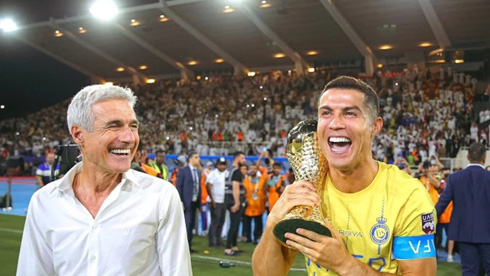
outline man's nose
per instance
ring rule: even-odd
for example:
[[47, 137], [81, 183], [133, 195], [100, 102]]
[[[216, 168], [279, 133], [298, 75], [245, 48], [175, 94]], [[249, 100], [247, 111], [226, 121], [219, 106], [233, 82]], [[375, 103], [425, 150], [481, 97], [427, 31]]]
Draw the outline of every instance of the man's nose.
[[121, 141], [131, 143], [135, 142], [137, 134], [137, 129], [130, 127], [125, 127], [122, 131], [121, 135], [120, 136]]
[[334, 115], [331, 121], [330, 120], [329, 128], [334, 129], [339, 129], [344, 128], [344, 121], [342, 117], [343, 116], [338, 115]]

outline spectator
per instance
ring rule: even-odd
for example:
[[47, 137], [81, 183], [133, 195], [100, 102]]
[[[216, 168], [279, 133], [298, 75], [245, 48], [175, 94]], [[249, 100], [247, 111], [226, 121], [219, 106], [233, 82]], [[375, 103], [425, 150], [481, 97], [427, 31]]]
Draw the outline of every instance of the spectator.
[[234, 153], [233, 160], [233, 168], [226, 180], [225, 191], [225, 203], [227, 208], [230, 213], [230, 227], [227, 236], [227, 242], [224, 254], [232, 256], [239, 252], [237, 245], [237, 241], [240, 221], [244, 210], [245, 200], [245, 190], [243, 184], [243, 180], [244, 176], [240, 170], [240, 166], [245, 165], [245, 157], [244, 153], [239, 151]]
[[[55, 180], [59, 174], [59, 164], [57, 164], [56, 168], [53, 173], [52, 171], [55, 157], [53, 152], [48, 152], [46, 155], [46, 162], [40, 165], [37, 170], [36, 172], [36, 176], [38, 183], [41, 186], [39, 187], [43, 187], [47, 184]], [[53, 175], [54, 173], [54, 177], [53, 179]]]
[[222, 242], [221, 235], [225, 218], [226, 213], [225, 198], [225, 179], [229, 173], [226, 169], [227, 167], [227, 163], [225, 157], [221, 157], [216, 164], [216, 168], [210, 173], [206, 181], [207, 185], [206, 186], [208, 193], [210, 201], [211, 223], [208, 234], [209, 238], [209, 247], [221, 247], [225, 245]]

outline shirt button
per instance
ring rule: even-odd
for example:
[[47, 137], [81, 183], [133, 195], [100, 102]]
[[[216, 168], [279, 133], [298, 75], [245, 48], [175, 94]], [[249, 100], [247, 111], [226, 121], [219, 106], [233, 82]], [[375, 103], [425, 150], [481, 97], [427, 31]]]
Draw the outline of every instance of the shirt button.
[[96, 229], [98, 225], [95, 223], [92, 225], [93, 230], [94, 229]]
[[95, 260], [96, 258], [96, 256], [92, 255], [91, 258], [91, 260]]

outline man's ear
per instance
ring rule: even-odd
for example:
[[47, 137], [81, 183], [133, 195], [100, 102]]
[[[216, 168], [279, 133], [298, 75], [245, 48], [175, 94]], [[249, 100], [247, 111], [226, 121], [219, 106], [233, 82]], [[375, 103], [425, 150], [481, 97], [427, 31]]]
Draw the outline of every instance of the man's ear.
[[83, 140], [84, 142], [83, 135], [83, 130], [81, 127], [76, 125], [72, 125], [71, 130], [71, 135], [74, 142], [80, 146], [83, 146]]
[[376, 117], [373, 123], [372, 136], [372, 137], [376, 136], [381, 130], [383, 126], [383, 119], [381, 117]]

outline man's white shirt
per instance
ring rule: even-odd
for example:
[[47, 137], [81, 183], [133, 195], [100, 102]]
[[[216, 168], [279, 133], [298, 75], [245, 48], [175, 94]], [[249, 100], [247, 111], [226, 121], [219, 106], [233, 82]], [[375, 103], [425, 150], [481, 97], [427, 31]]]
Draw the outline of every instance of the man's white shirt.
[[17, 271], [17, 275], [188, 275], [192, 275], [190, 257], [182, 208], [177, 190], [169, 182], [132, 170], [124, 173], [121, 181], [105, 200], [95, 218], [94, 218], [75, 196], [72, 187], [74, 176], [83, 169], [80, 162], [61, 179], [37, 191], [33, 196], [30, 202], [22, 240]]
[[222, 172], [221, 173], [218, 169], [214, 169], [209, 175], [206, 181], [207, 183], [211, 183], [212, 185], [212, 189], [211, 191], [214, 199], [216, 203], [224, 203], [225, 195], [225, 184], [226, 176], [227, 178], [229, 172], [226, 170]]

